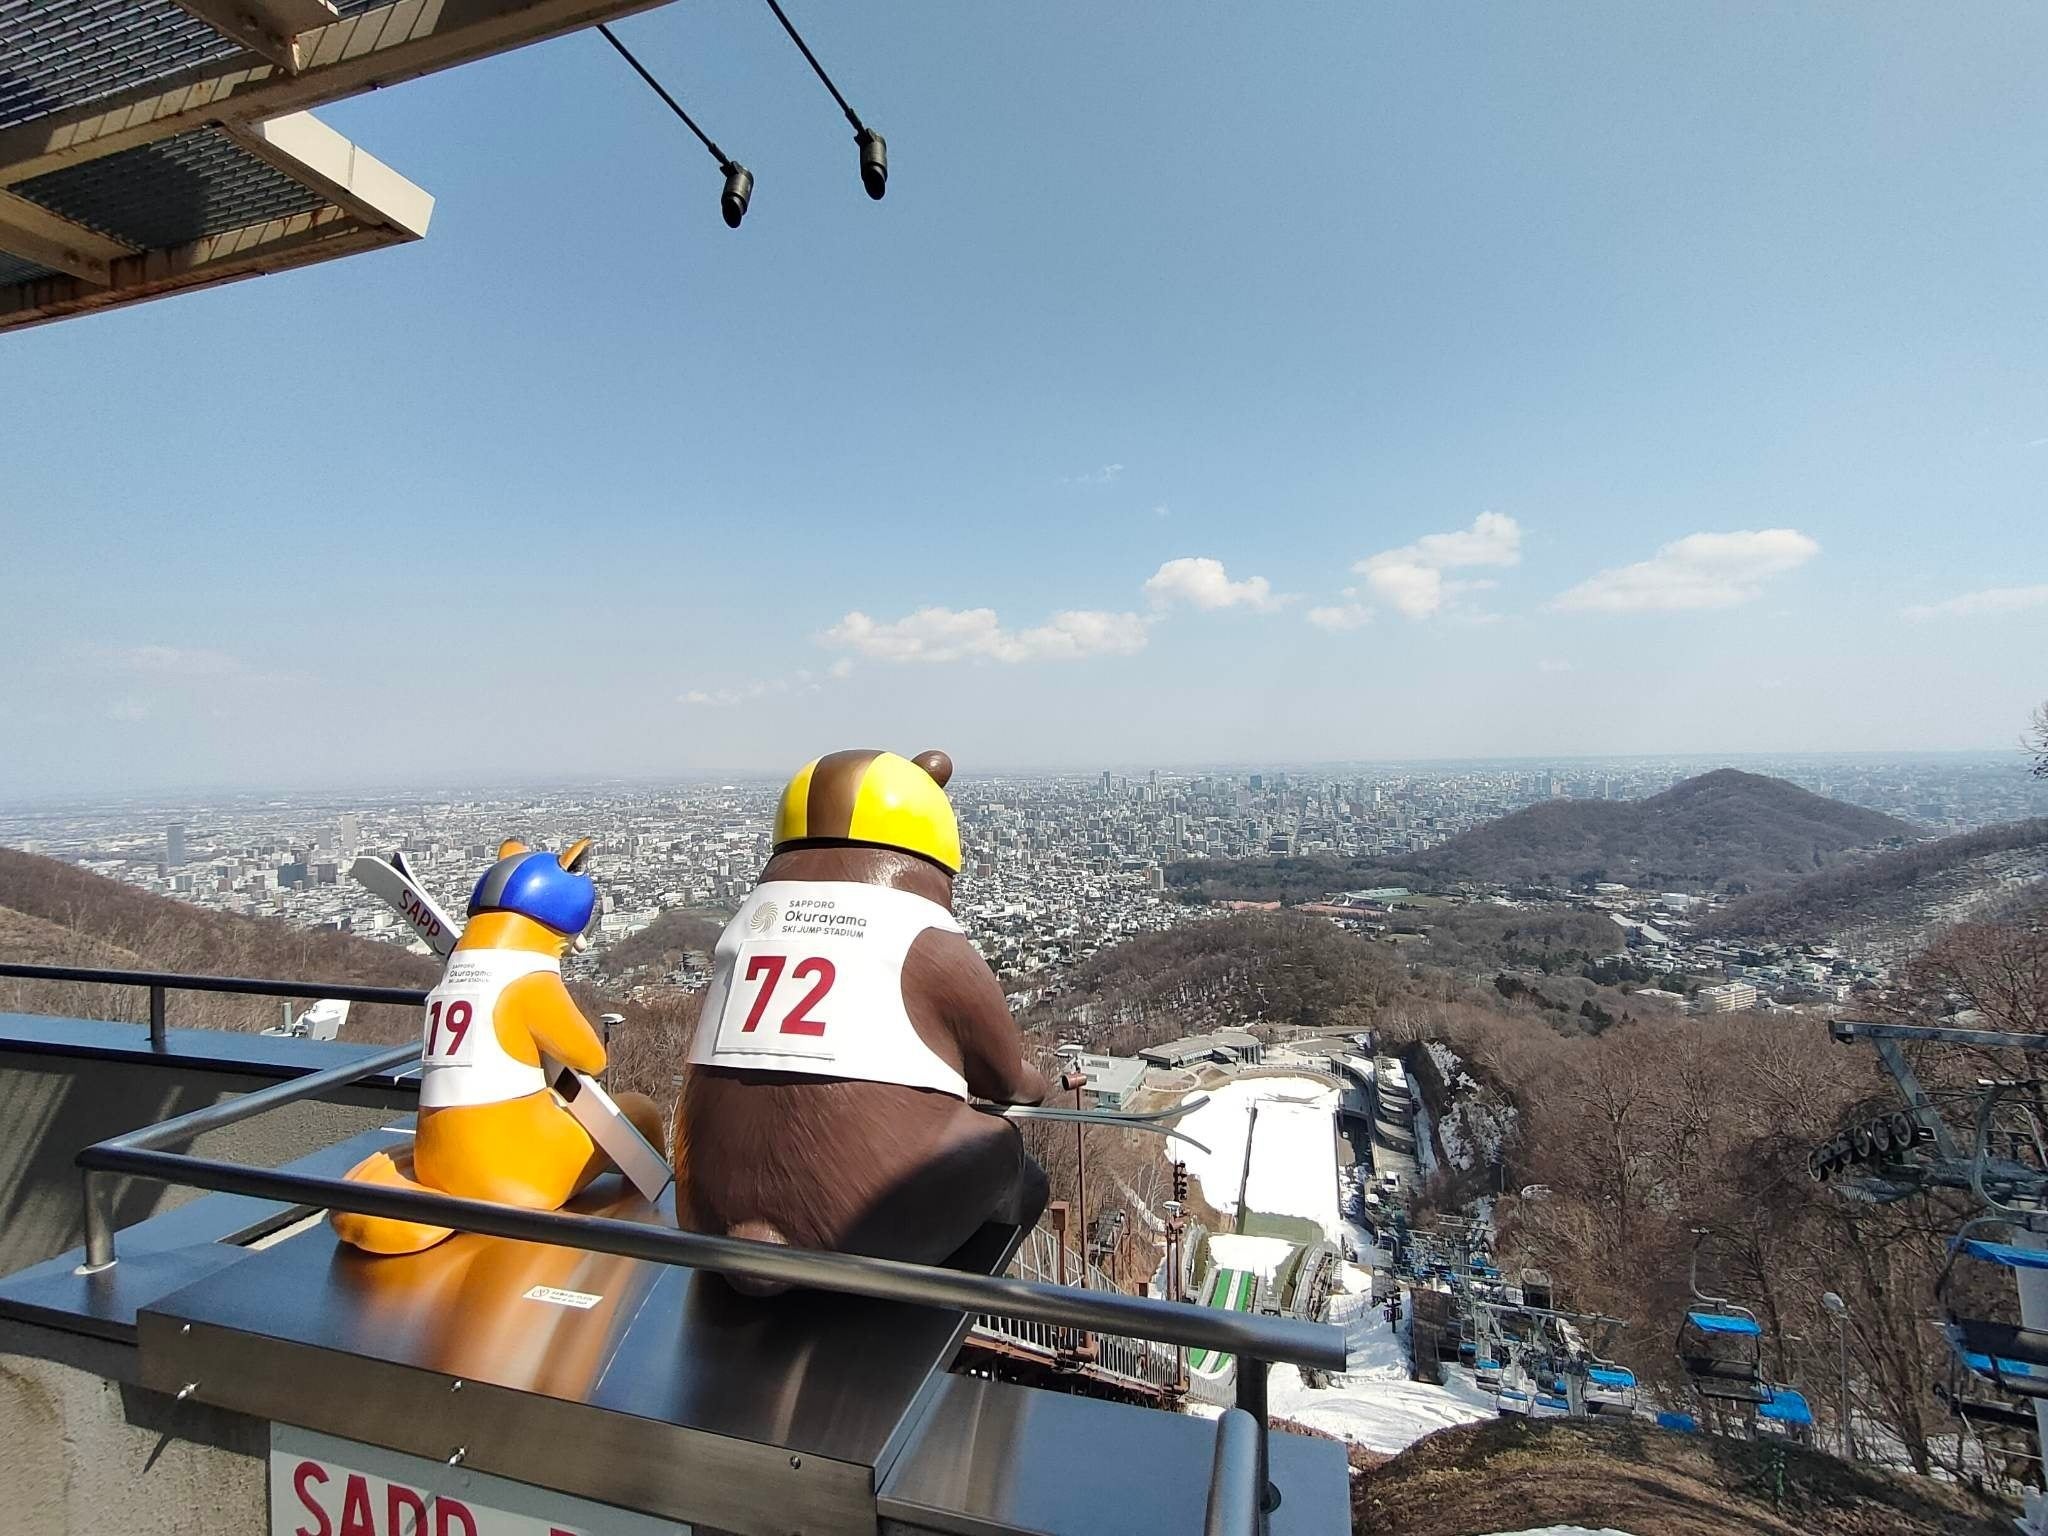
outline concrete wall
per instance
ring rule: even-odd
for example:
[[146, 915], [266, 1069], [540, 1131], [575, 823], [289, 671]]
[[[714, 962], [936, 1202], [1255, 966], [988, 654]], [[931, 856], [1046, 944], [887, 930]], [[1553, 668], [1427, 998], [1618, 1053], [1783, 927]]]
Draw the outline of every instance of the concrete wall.
[[[81, 1181], [73, 1160], [81, 1149], [99, 1140], [274, 1083], [278, 1078], [142, 1060], [114, 1060], [0, 1051], [0, 1237], [0, 1274], [10, 1273], [83, 1243]], [[306, 1103], [286, 1106], [247, 1122], [202, 1135], [189, 1146], [197, 1154], [272, 1167], [384, 1123], [412, 1108], [409, 1096], [387, 1090], [355, 1093], [352, 1103]], [[139, 1180], [119, 1180], [115, 1209], [118, 1226], [127, 1226], [193, 1198], [194, 1192]]]
[[11, 1536], [95, 1536], [116, 1532], [145, 1536], [264, 1536], [267, 1524], [267, 1423], [199, 1404], [179, 1402], [133, 1385], [134, 1350], [131, 1346], [0, 1320], [0, 1525]]

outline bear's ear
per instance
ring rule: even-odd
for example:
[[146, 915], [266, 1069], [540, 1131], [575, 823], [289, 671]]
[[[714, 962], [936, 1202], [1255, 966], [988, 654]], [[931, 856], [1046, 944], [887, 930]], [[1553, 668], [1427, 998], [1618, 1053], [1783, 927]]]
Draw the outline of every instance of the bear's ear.
[[577, 873], [585, 862], [592, 847], [592, 839], [582, 838], [573, 843], [559, 857], [559, 861], [564, 870]]
[[527, 845], [516, 839], [509, 839], [501, 843], [498, 853], [498, 858], [502, 859], [528, 851]]
[[952, 760], [945, 752], [934, 749], [923, 752], [912, 759], [915, 765], [922, 769], [942, 788], [947, 784], [953, 772]]

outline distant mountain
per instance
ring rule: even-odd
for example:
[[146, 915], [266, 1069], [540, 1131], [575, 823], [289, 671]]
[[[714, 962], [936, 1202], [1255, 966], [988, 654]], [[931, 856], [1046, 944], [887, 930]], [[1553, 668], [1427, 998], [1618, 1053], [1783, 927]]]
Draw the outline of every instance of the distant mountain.
[[1791, 942], [1853, 938], [1866, 948], [1889, 939], [1907, 945], [1938, 924], [1964, 917], [1981, 905], [2048, 878], [2048, 817], [1961, 834], [1884, 853], [1865, 861], [1816, 873], [1782, 888], [1763, 892], [1732, 902], [1708, 919], [1708, 931], [1729, 936]]
[[1492, 884], [1558, 886], [1610, 881], [1649, 888], [1779, 884], [1827, 868], [1853, 853], [1914, 838], [1919, 830], [1902, 820], [1813, 794], [1783, 780], [1725, 768], [1697, 776], [1640, 802], [1557, 800], [1526, 808], [1400, 860], [1309, 860], [1190, 863], [1174, 867], [1178, 883], [1196, 888], [1211, 899], [1232, 895], [1297, 900], [1346, 885], [1470, 880]]

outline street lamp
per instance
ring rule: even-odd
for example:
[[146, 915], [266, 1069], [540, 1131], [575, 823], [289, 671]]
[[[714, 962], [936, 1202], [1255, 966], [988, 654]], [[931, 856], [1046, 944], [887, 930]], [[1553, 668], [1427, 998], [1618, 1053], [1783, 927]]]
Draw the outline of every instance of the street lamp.
[[[1075, 1125], [1077, 1162], [1076, 1175], [1076, 1219], [1079, 1232], [1082, 1261], [1078, 1282], [1079, 1288], [1086, 1289], [1088, 1285], [1089, 1237], [1086, 1214], [1085, 1151], [1085, 1124], [1077, 1119]], [[1086, 1084], [1086, 1074], [1080, 1070], [1080, 1059], [1085, 1052], [1080, 1044], [1061, 1044], [1054, 1053], [1065, 1064], [1060, 1086], [1073, 1089], [1077, 1114], [1084, 1108], [1082, 1095]]]
[[1823, 1293], [1821, 1300], [1823, 1307], [1837, 1327], [1840, 1365], [1840, 1412], [1845, 1456], [1852, 1461], [1857, 1460], [1851, 1415], [1850, 1385], [1846, 1335], [1846, 1329], [1850, 1314], [1847, 1305], [1839, 1294], [1829, 1291]]
[[871, 199], [880, 200], [885, 196], [888, 173], [887, 150], [883, 136], [866, 126], [846, 100], [776, 1], [767, 0], [767, 4], [783, 28], [832, 97], [855, 132], [855, 141], [858, 151], [860, 176], [865, 191]]

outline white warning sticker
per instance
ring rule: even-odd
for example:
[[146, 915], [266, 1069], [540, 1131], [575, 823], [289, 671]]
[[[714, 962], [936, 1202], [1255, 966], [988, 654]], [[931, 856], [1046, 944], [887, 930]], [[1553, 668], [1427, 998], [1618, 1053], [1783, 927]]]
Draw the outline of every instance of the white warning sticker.
[[536, 1285], [524, 1293], [524, 1298], [584, 1310], [588, 1310], [603, 1300], [601, 1295], [543, 1285]]

